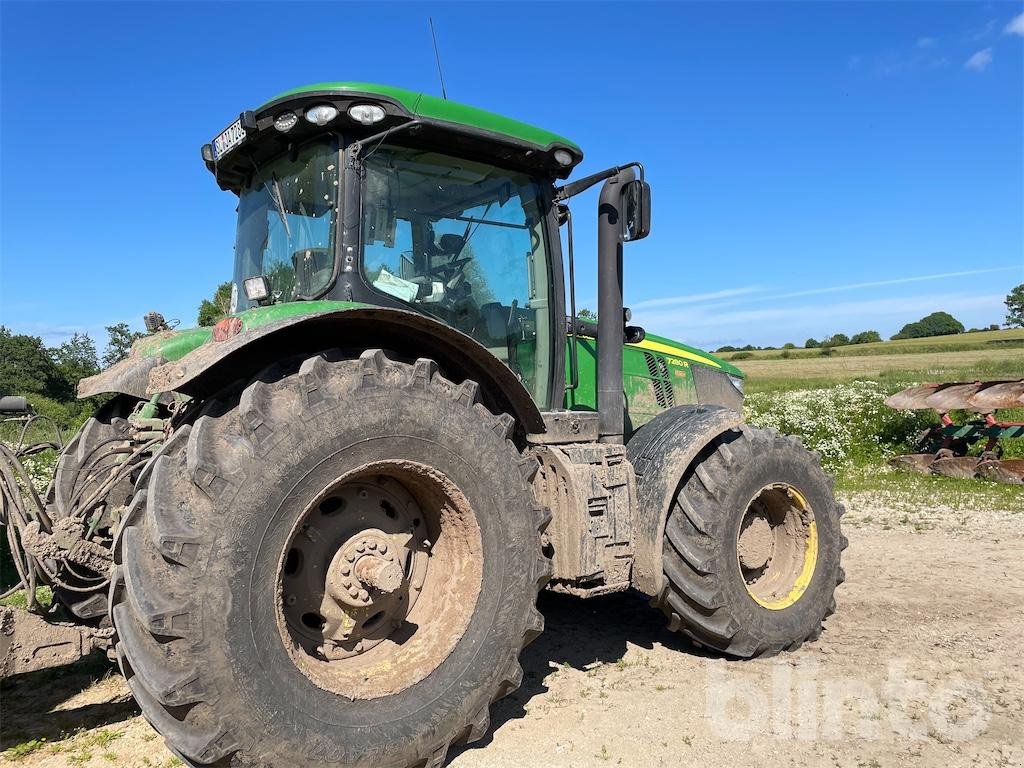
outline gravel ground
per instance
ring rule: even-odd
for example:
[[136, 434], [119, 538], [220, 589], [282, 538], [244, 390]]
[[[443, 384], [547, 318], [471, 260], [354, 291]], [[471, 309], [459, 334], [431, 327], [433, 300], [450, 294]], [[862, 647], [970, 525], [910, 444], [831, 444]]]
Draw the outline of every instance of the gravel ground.
[[[849, 511], [844, 523], [851, 543], [844, 560], [848, 579], [838, 592], [838, 608], [820, 641], [780, 658], [736, 663], [711, 656], [665, 630], [660, 615], [631, 593], [584, 602], [546, 594], [541, 601], [548, 631], [525, 652], [523, 689], [494, 707], [491, 733], [481, 742], [452, 756], [452, 768], [699, 765], [713, 768], [739, 765], [804, 766], [1024, 766], [1024, 675], [1020, 639], [1024, 633], [1024, 577], [1020, 565], [1024, 515], [1024, 492], [1014, 510], [965, 510], [923, 505], [891, 495], [863, 492], [845, 498]], [[15, 680], [3, 689], [0, 763], [21, 766], [169, 766], [179, 764], [139, 715], [121, 679], [100, 659]]]

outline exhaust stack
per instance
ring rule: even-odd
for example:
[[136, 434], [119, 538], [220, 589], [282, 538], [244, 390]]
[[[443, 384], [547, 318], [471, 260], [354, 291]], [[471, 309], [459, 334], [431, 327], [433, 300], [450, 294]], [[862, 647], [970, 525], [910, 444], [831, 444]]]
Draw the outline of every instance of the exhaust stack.
[[628, 167], [606, 181], [600, 192], [598, 214], [598, 326], [597, 355], [597, 402], [599, 413], [599, 441], [609, 443], [624, 443], [624, 399], [622, 379], [624, 332], [623, 295], [623, 251], [622, 190], [625, 184], [634, 180], [636, 174]]

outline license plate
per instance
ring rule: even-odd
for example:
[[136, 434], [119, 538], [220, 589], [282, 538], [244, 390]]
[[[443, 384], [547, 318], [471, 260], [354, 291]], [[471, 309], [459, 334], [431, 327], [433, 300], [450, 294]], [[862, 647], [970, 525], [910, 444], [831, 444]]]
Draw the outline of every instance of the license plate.
[[222, 157], [244, 141], [246, 137], [246, 133], [241, 124], [240, 118], [214, 139], [213, 146], [215, 160]]

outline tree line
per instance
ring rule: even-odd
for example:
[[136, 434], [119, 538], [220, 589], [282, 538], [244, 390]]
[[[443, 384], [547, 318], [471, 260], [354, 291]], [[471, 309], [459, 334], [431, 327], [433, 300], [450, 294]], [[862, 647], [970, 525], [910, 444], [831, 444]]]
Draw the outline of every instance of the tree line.
[[[936, 311], [917, 321], [905, 324], [898, 333], [891, 336], [889, 340], [898, 340], [1000, 330], [1000, 324], [991, 324], [985, 328], [967, 328], [948, 312]], [[809, 338], [803, 343], [803, 348], [828, 350], [842, 346], [881, 342], [881, 334], [875, 330], [867, 330], [848, 336], [843, 333], [837, 333], [820, 340]], [[1007, 328], [1024, 327], [1024, 284], [1020, 284], [1011, 290], [1004, 302], [1007, 308], [1005, 323]], [[740, 347], [727, 345], [718, 348], [715, 352], [750, 352], [762, 350], [773, 350], [777, 348], [749, 345]], [[786, 343], [780, 348], [784, 351], [796, 349], [797, 345], [793, 343]]]
[[[88, 332], [76, 333], [59, 345], [47, 347], [39, 336], [12, 333], [6, 326], [0, 326], [0, 396], [11, 395], [24, 396], [39, 411], [66, 425], [74, 424], [89, 415], [100, 404], [97, 398], [77, 400], [76, 390], [79, 380], [94, 375], [127, 357], [134, 342], [147, 334], [132, 330], [126, 322], [105, 326], [107, 341], [101, 354]], [[231, 283], [225, 282], [217, 286], [212, 298], [202, 300], [198, 308], [197, 321], [198, 326], [211, 326], [230, 313]]]
[[102, 354], [98, 352], [96, 344], [88, 333], [76, 333], [60, 345], [47, 348], [40, 337], [22, 334], [13, 334], [6, 326], [0, 326], [0, 395], [24, 395], [40, 411], [65, 424], [71, 423], [94, 409], [97, 404], [91, 400], [79, 401], [75, 398], [78, 380], [93, 375], [127, 357], [134, 342], [146, 334], [130, 330], [128, 323], [118, 323], [105, 328], [108, 338]]

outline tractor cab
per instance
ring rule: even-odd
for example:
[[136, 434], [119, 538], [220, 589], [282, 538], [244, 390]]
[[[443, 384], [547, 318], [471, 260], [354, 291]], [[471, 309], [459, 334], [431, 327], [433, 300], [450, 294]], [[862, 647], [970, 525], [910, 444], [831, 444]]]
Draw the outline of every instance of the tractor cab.
[[430, 316], [470, 336], [512, 369], [538, 403], [547, 404], [556, 390], [556, 372], [564, 360], [564, 297], [553, 181], [565, 177], [582, 158], [579, 148], [564, 138], [491, 113], [405, 90], [364, 84], [330, 83], [290, 92], [244, 114], [203, 149], [203, 157], [221, 185], [239, 195], [231, 312], [286, 302], [323, 299], [410, 310]]

